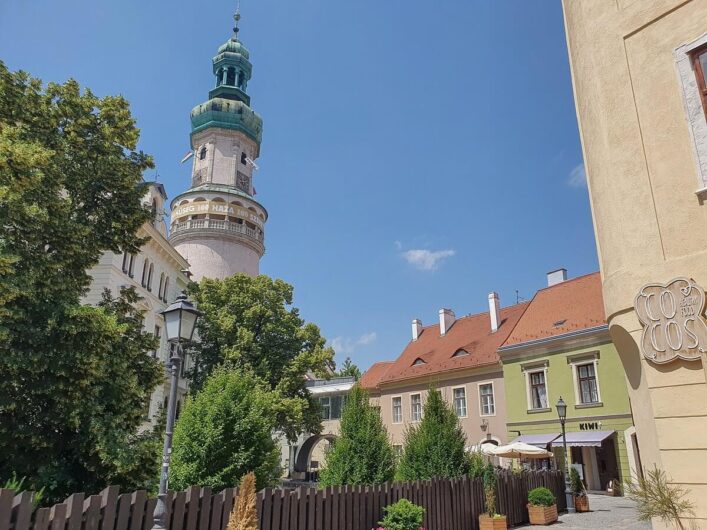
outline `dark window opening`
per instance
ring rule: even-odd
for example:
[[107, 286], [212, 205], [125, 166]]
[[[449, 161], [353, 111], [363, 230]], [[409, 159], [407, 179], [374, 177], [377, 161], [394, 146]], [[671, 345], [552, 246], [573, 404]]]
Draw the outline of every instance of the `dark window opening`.
[[247, 156], [245, 152], [242, 152], [241, 155], [241, 164], [246, 165], [247, 163]]
[[205, 146], [203, 146], [200, 151], [199, 154], [199, 158], [200, 160], [204, 160], [206, 158], [207, 150]]
[[227, 71], [227, 76], [226, 85], [233, 86], [235, 86], [236, 74], [235, 68], [230, 67]]
[[696, 79], [702, 102], [704, 112], [707, 118], [707, 45], [703, 45], [692, 52], [692, 58], [693, 70], [695, 71]]

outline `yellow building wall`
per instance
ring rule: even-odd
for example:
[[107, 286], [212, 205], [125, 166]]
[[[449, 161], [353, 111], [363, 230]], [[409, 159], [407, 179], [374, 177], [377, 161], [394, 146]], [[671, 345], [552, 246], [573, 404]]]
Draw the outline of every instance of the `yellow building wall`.
[[654, 282], [666, 283], [679, 275], [693, 278], [704, 287], [707, 281], [707, 206], [695, 192], [704, 185], [700, 182], [695, 143], [691, 135], [676, 58], [677, 49], [707, 33], [707, 0], [563, 0], [570, 62], [603, 283], [603, 291], [610, 331], [626, 373], [643, 466], [663, 468], [675, 483], [686, 488], [696, 508], [696, 525], [707, 529], [707, 387], [702, 363], [677, 361], [659, 366], [644, 359], [638, 348], [642, 328], [633, 309], [634, 298], [643, 285]]

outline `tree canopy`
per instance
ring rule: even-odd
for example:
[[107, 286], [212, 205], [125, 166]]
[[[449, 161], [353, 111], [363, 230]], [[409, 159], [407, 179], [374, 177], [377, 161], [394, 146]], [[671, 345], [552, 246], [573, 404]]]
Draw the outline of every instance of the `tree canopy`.
[[382, 422], [378, 409], [370, 404], [367, 392], [356, 383], [349, 394], [341, 417], [340, 433], [327, 457], [320, 475], [321, 486], [338, 485], [378, 484], [394, 479], [395, 460], [386, 429]]
[[135, 295], [126, 293], [117, 301], [108, 297], [99, 308], [79, 304], [91, 281], [88, 271], [105, 251], [137, 251], [143, 243], [135, 233], [152, 214], [141, 202], [146, 189], [141, 173], [153, 165], [150, 157], [136, 150], [139, 134], [126, 101], [120, 97], [99, 98], [73, 81], [45, 86], [24, 72], [11, 72], [0, 61], [0, 323], [0, 477], [27, 476], [29, 487], [46, 489], [48, 501], [77, 490], [96, 491], [108, 483], [130, 484], [142, 476], [133, 469], [147, 454], [139, 449], [148, 438], [135, 435], [147, 397], [161, 376], [161, 368], [146, 353], [155, 347], [151, 336], [143, 333], [140, 316], [130, 307]]
[[357, 365], [353, 363], [350, 357], [346, 357], [344, 361], [339, 369], [336, 373], [337, 376], [342, 377], [354, 377], [354, 380], [358, 381], [362, 375], [361, 371]]
[[256, 476], [258, 489], [271, 485], [279, 478], [280, 451], [272, 436], [274, 426], [273, 395], [260, 379], [249, 373], [221, 367], [214, 371], [199, 392], [187, 399], [174, 432], [170, 479], [170, 487], [178, 490], [193, 485], [209, 486], [216, 491], [228, 487], [235, 487], [246, 473], [253, 471]]
[[191, 287], [192, 293], [203, 315], [198, 324], [200, 342], [193, 344], [190, 354], [195, 362], [190, 375], [194, 389], [200, 389], [214, 369], [222, 365], [250, 372], [264, 383], [276, 396], [273, 409], [276, 419], [275, 425], [292, 441], [301, 432], [318, 432], [321, 428], [320, 408], [306, 388], [305, 377], [309, 372], [323, 377], [333, 368], [333, 350], [325, 346], [326, 341], [315, 324], [306, 322], [300, 317], [298, 308], [293, 307], [293, 288], [283, 281], [265, 276], [251, 277], [244, 274], [236, 274], [223, 280], [205, 279]]
[[423, 480], [435, 477], [457, 477], [466, 474], [469, 470], [469, 459], [466, 453], [466, 436], [454, 411], [444, 400], [438, 390], [430, 388], [423, 411], [423, 418], [420, 424], [409, 427], [406, 432], [403, 452], [398, 465], [397, 475], [400, 480]]

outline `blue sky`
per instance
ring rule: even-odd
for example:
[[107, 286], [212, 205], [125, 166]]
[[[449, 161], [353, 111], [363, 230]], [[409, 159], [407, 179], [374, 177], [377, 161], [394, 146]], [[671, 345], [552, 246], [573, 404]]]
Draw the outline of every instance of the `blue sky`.
[[[547, 0], [457, 0], [423, 1], [242, 0], [241, 38], [250, 51], [255, 70], [249, 88], [253, 107], [264, 118], [264, 137], [256, 180], [257, 198], [269, 211], [262, 272], [294, 284], [296, 304], [306, 319], [316, 322], [338, 349], [337, 360], [349, 355], [364, 369], [376, 360], [395, 358], [409, 341], [411, 319], [420, 317], [425, 325], [436, 322], [439, 307], [450, 307], [459, 316], [486, 310], [488, 291], [499, 291], [503, 306], [544, 286], [546, 271], [565, 266], [572, 277], [598, 269], [571, 87], [560, 3]], [[129, 99], [142, 134], [140, 147], [155, 156], [159, 177], [171, 197], [188, 187], [190, 164], [178, 164], [188, 147], [190, 108], [204, 101], [213, 83], [210, 60], [219, 45], [229, 37], [235, 0], [213, 0], [207, 3], [187, 1], [6, 0], [0, 3], [0, 58], [12, 69], [24, 69], [45, 80], [60, 81], [73, 77], [100, 95], [121, 93]]]

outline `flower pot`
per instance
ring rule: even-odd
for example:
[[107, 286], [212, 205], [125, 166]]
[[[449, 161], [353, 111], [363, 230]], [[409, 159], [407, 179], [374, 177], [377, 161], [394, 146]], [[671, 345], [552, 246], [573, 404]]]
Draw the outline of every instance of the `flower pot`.
[[554, 522], [558, 520], [558, 514], [556, 505], [549, 506], [536, 506], [529, 504], [527, 505], [529, 516], [529, 521], [531, 525], [546, 525]]
[[576, 512], [589, 512], [589, 507], [588, 496], [584, 495], [574, 495], [574, 504]]
[[480, 530], [507, 530], [507, 523], [506, 516], [500, 515], [496, 517], [489, 517], [487, 513], [479, 515]]

